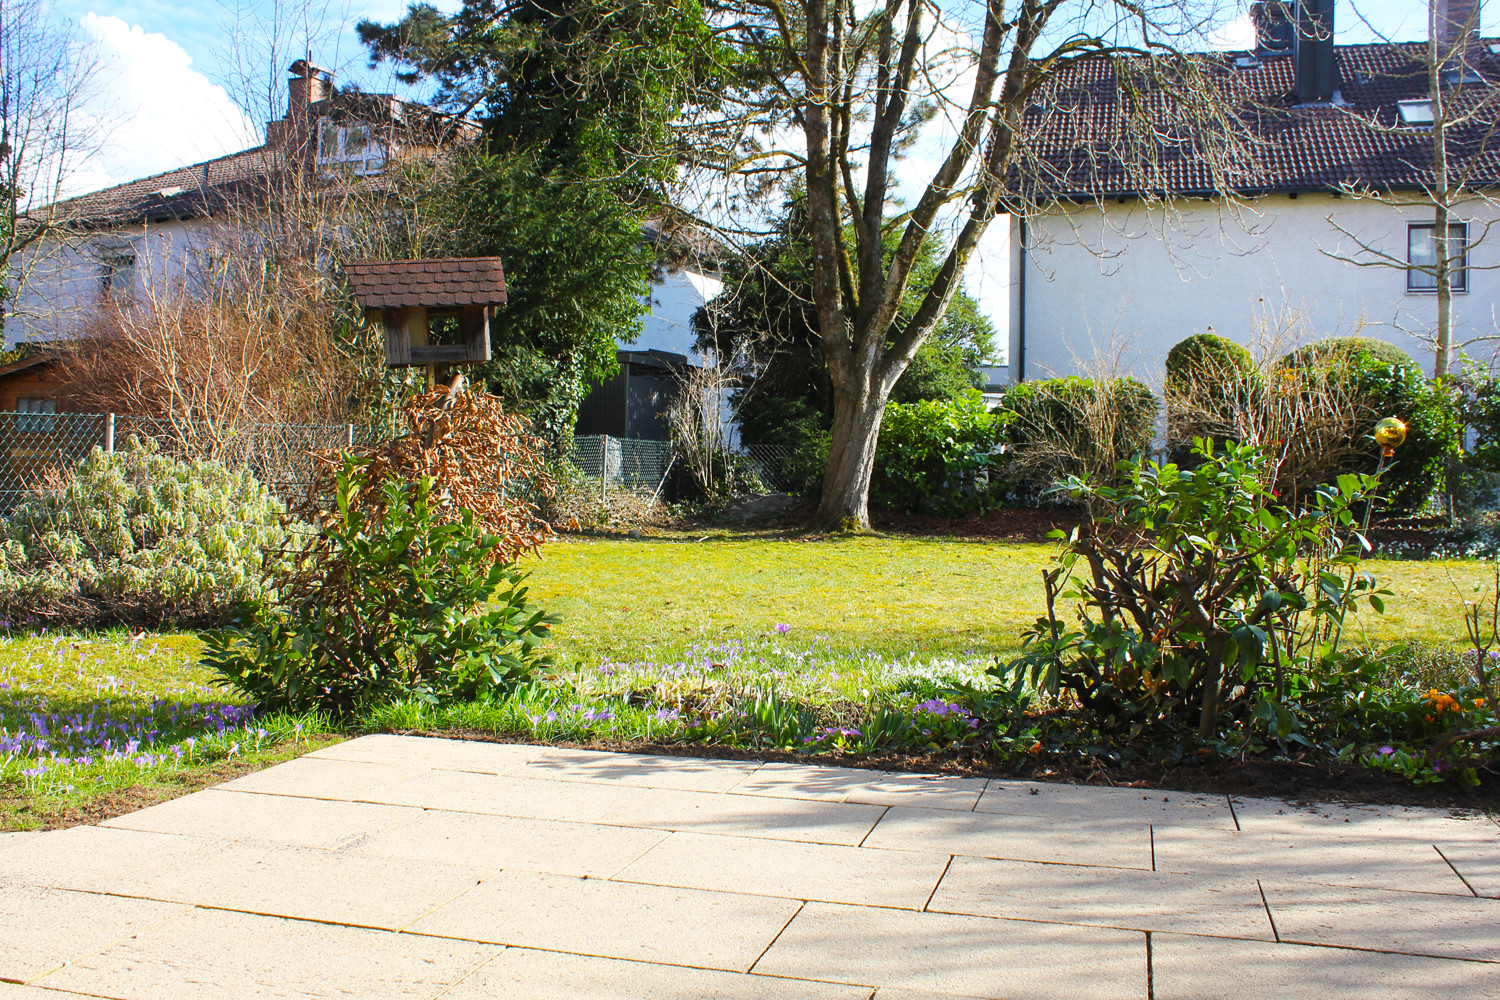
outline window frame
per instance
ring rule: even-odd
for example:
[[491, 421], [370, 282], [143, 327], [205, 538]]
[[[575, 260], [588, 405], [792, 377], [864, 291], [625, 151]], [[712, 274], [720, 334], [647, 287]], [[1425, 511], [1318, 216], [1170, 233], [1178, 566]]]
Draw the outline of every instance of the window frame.
[[57, 403], [56, 397], [18, 397], [15, 404], [17, 414], [15, 428], [16, 434], [48, 434], [54, 429]]
[[100, 267], [100, 295], [106, 300], [129, 298], [134, 291], [137, 254], [120, 250], [98, 254], [98, 260]]
[[[1407, 293], [1422, 294], [1437, 294], [1436, 277], [1420, 269], [1423, 265], [1417, 265], [1413, 259], [1413, 236], [1420, 231], [1435, 232], [1435, 222], [1412, 222], [1407, 225], [1406, 276]], [[1455, 238], [1462, 240], [1462, 250], [1459, 263], [1450, 268], [1450, 291], [1457, 294], [1469, 293], [1469, 276], [1470, 264], [1468, 254], [1470, 247], [1468, 236], [1468, 223], [1464, 221], [1449, 222], [1449, 247]], [[1435, 242], [1429, 234], [1428, 240], [1433, 249], [1433, 261], [1437, 260]], [[1431, 280], [1431, 285], [1416, 284], [1420, 280]]]

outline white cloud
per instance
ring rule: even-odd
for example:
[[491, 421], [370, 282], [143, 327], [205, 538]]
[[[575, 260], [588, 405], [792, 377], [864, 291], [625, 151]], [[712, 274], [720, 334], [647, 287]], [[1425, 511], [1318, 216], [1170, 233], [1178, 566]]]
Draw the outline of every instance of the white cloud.
[[71, 193], [83, 193], [220, 156], [258, 144], [262, 125], [247, 118], [223, 89], [192, 68], [192, 59], [180, 45], [161, 34], [149, 33], [120, 19], [90, 12], [81, 19], [84, 32], [94, 46], [101, 66], [98, 95], [87, 109], [92, 116], [108, 122], [109, 138], [101, 150], [74, 171], [67, 185]]
[[1215, 50], [1228, 51], [1237, 51], [1253, 49], [1256, 43], [1255, 27], [1248, 12], [1233, 20], [1229, 21], [1208, 34], [1209, 47]]

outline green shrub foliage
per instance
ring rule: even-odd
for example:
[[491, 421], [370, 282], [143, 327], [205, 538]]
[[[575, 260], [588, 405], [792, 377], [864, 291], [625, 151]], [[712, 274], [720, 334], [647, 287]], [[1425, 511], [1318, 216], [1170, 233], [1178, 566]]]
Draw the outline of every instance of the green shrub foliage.
[[1012, 457], [1006, 477], [1021, 494], [1034, 497], [1072, 476], [1108, 477], [1118, 463], [1149, 451], [1153, 439], [1159, 404], [1147, 385], [1128, 377], [1105, 380], [1069, 377], [1016, 384], [1005, 393], [1000, 408], [1006, 422]]
[[1460, 452], [1461, 432], [1458, 416], [1449, 393], [1426, 378], [1419, 364], [1393, 344], [1368, 338], [1334, 338], [1307, 345], [1283, 357], [1277, 367], [1323, 367], [1351, 386], [1351, 394], [1363, 411], [1357, 423], [1361, 429], [1352, 442], [1352, 460], [1333, 474], [1373, 472], [1381, 453], [1370, 434], [1370, 425], [1383, 416], [1396, 416], [1407, 423], [1408, 435], [1383, 479], [1381, 495], [1385, 503], [1398, 510], [1418, 510], [1436, 490], [1443, 486], [1448, 469]]
[[990, 473], [1000, 466], [1005, 416], [990, 412], [981, 393], [972, 390], [953, 399], [888, 404], [883, 421], [872, 482], [872, 496], [879, 504], [907, 511], [923, 511], [952, 515], [982, 510], [991, 504]]
[[1095, 514], [1067, 538], [1044, 580], [1048, 611], [1026, 635], [1027, 655], [995, 671], [1054, 695], [1065, 690], [1077, 701], [1089, 726], [1126, 735], [1197, 728], [1200, 739], [1216, 739], [1224, 718], [1258, 722], [1282, 744], [1298, 736], [1297, 694], [1336, 652], [1344, 615], [1362, 600], [1381, 610], [1384, 593], [1367, 574], [1357, 571], [1361, 540], [1353, 513], [1377, 485], [1373, 476], [1344, 476], [1301, 512], [1281, 507], [1269, 485], [1274, 471], [1265, 453], [1249, 446], [1202, 441], [1196, 469], [1146, 462], [1126, 462], [1116, 486], [1074, 477], [1067, 488]]
[[248, 471], [206, 461], [180, 461], [160, 453], [156, 442], [130, 439], [123, 450], [110, 454], [96, 448], [55, 485], [27, 496], [0, 526], [0, 607], [9, 621], [69, 624], [129, 623], [156, 626], [188, 623], [207, 624], [226, 620], [241, 603], [265, 598], [270, 581], [285, 562], [286, 508]]
[[204, 662], [219, 674], [221, 683], [245, 693], [264, 709], [350, 711], [373, 704], [415, 698], [434, 704], [456, 699], [483, 698], [529, 680], [544, 662], [538, 647], [556, 619], [529, 605], [523, 575], [496, 557], [500, 538], [484, 534], [471, 511], [455, 522], [440, 521], [430, 477], [408, 484], [391, 478], [381, 485], [382, 501], [371, 510], [354, 502], [363, 480], [351, 458], [337, 480], [337, 507], [273, 602], [264, 602], [250, 612], [240, 629], [205, 635]]
[[1177, 343], [1168, 352], [1165, 364], [1166, 385], [1169, 391], [1202, 378], [1217, 378], [1226, 372], [1249, 373], [1255, 371], [1255, 364], [1248, 350], [1238, 343], [1214, 334], [1202, 333], [1193, 335]]

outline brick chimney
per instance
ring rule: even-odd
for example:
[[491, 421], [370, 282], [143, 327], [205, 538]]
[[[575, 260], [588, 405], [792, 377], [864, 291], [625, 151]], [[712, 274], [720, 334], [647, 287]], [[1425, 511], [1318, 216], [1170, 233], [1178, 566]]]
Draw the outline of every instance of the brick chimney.
[[282, 147], [292, 159], [310, 161], [316, 150], [316, 123], [312, 117], [312, 106], [334, 96], [333, 72], [312, 63], [310, 57], [293, 62], [289, 69], [291, 76], [288, 82], [288, 108], [284, 118], [266, 123], [266, 146]]
[[1437, 42], [1439, 58], [1443, 60], [1446, 68], [1452, 70], [1461, 65], [1473, 66], [1479, 59], [1481, 0], [1430, 0], [1429, 25], [1432, 39]]
[[1336, 86], [1334, 59], [1334, 0], [1297, 0], [1293, 51], [1296, 100], [1301, 104], [1325, 103], [1331, 100]]

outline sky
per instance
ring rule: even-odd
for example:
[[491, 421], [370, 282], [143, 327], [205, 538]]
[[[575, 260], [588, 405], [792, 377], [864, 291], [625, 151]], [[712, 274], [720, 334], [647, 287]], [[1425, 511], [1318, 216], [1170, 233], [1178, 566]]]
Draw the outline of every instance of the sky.
[[[371, 72], [352, 26], [362, 19], [393, 21], [405, 10], [403, 0], [54, 0], [59, 14], [73, 21], [94, 47], [101, 66], [100, 95], [92, 111], [114, 123], [107, 144], [77, 170], [67, 187], [78, 194], [258, 145], [264, 128], [267, 76], [274, 61], [280, 72], [312, 44], [314, 61], [337, 72], [341, 82], [355, 82], [370, 90], [399, 91], [386, 70]], [[1343, 44], [1373, 41], [1377, 34], [1403, 41], [1424, 36], [1426, 4], [1416, 0], [1337, 0], [1336, 39]], [[970, 291], [1003, 332], [1009, 269], [1004, 247], [1004, 226], [993, 226], [965, 274]], [[1218, 0], [1224, 13], [1212, 38], [1216, 47], [1241, 48], [1254, 43], [1244, 0]], [[926, 161], [940, 155], [935, 145], [931, 151], [915, 150], [913, 160], [897, 174], [919, 179]], [[462, 0], [428, 0], [442, 10], [456, 10]], [[1486, 12], [1486, 34], [1496, 34], [1493, 14]]]

